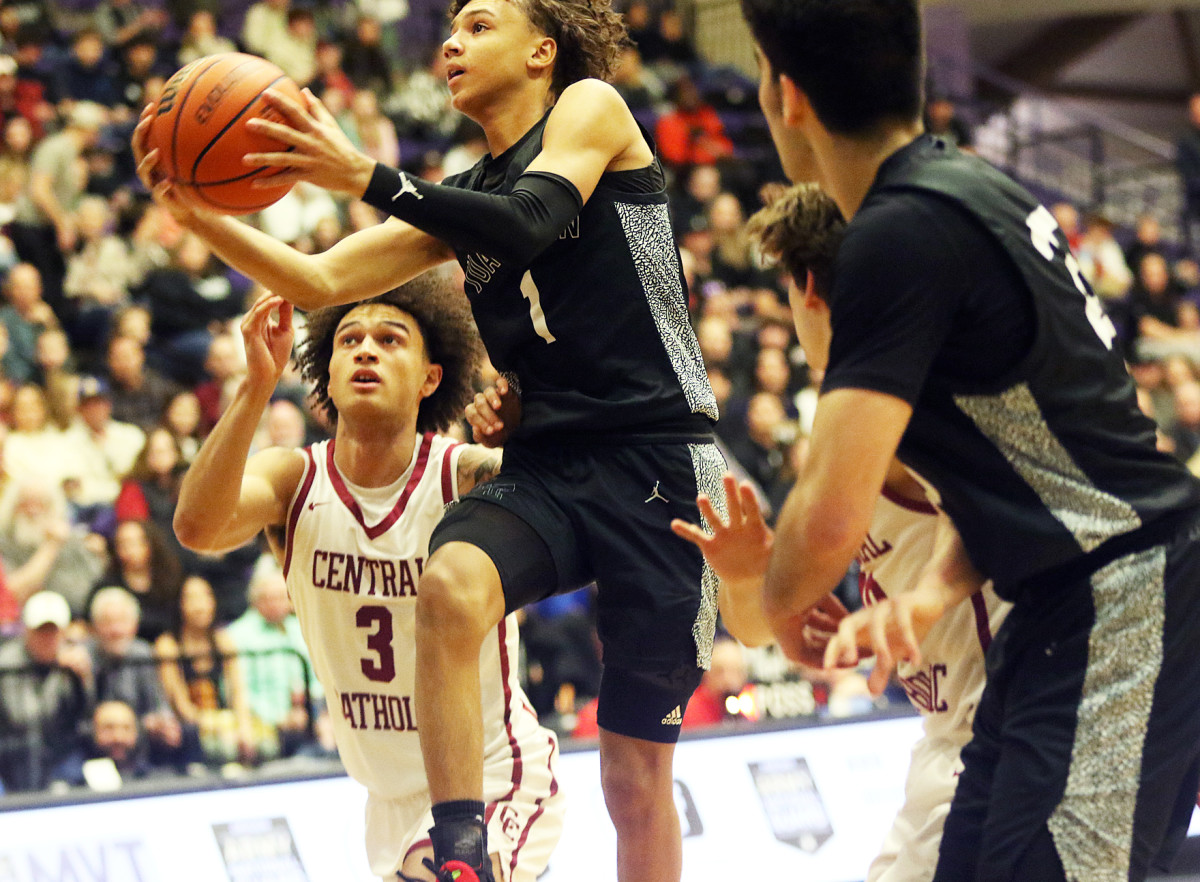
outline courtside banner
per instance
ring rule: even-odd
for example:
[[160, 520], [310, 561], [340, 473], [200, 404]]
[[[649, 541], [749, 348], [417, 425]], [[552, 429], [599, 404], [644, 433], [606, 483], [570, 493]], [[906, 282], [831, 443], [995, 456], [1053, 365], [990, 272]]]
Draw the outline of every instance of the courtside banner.
[[[364, 790], [342, 774], [165, 795], [101, 799], [86, 803], [6, 810], [0, 798], [0, 882], [371, 882], [363, 845]], [[692, 882], [723, 882], [767, 869], [775, 875], [815, 882], [861, 881], [899, 805], [911, 747], [921, 733], [918, 717], [901, 718], [682, 740], [677, 750], [675, 795], [684, 837], [684, 878]], [[592, 748], [564, 752], [559, 764], [560, 780], [570, 799], [563, 839], [542, 882], [611, 882], [615, 874], [615, 838], [600, 795], [598, 754]], [[1200, 819], [1194, 819], [1191, 834], [1200, 834]]]
[[[917, 716], [894, 719], [681, 741], [675, 754], [676, 800], [684, 836], [684, 879], [723, 882], [769, 868], [773, 877], [819, 882], [854, 882], [862, 879], [903, 799], [903, 786], [912, 746], [922, 732]], [[615, 835], [606, 814], [600, 787], [597, 754], [565, 754], [564, 782], [570, 800], [563, 839], [542, 882], [612, 882], [615, 863], [597, 860], [595, 856], [615, 854]]]

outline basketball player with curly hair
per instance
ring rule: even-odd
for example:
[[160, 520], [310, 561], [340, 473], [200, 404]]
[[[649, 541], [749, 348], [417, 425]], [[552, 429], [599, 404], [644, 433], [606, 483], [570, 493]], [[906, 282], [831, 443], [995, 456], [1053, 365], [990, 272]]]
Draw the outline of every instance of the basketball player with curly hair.
[[346, 302], [386, 290], [441, 262], [457, 259], [487, 353], [521, 403], [521, 423], [506, 444], [502, 473], [451, 508], [435, 533], [418, 600], [416, 704], [426, 771], [434, 801], [432, 837], [438, 867], [466, 865], [487, 879], [478, 660], [481, 643], [505, 614], [553, 592], [598, 584], [598, 624], [605, 664], [599, 707], [602, 788], [616, 830], [618, 879], [672, 882], [682, 875], [682, 843], [673, 794], [672, 760], [683, 711], [709, 660], [716, 617], [716, 582], [698, 549], [670, 532], [672, 517], [697, 521], [696, 494], [720, 495], [724, 464], [711, 436], [716, 404], [689, 321], [682, 271], [671, 232], [664, 175], [650, 138], [606, 79], [626, 34], [608, 0], [455, 0], [444, 52], [452, 104], [485, 131], [490, 153], [471, 169], [436, 185], [376, 163], [354, 148], [319, 101], [307, 94], [303, 106], [267, 92], [288, 125], [254, 120], [250, 126], [287, 144], [289, 151], [246, 155], [247, 164], [280, 167], [281, 180], [304, 180], [363, 200], [392, 216], [319, 254], [306, 256], [235, 220], [189, 209], [156, 170], [157, 154], [145, 150], [148, 110], [133, 137], [141, 178], [184, 226], [201, 235], [225, 261], [303, 308]]
[[[183, 481], [174, 524], [182, 542], [198, 551], [213, 552], [235, 547], [264, 529], [281, 564], [316, 674], [330, 697], [336, 746], [349, 773], [367, 788], [366, 840], [369, 863], [377, 876], [426, 881], [435, 879], [427, 830], [432, 821], [430, 795], [419, 748], [414, 696], [417, 581], [429, 554], [429, 539], [446, 506], [499, 469], [499, 454], [480, 446], [459, 444], [435, 433], [454, 421], [470, 397], [482, 352], [465, 299], [451, 289], [444, 273], [432, 273], [364, 303], [320, 309], [309, 316], [306, 339], [296, 359], [303, 375], [314, 383], [317, 402], [335, 424], [335, 438], [301, 449], [268, 448], [250, 455], [251, 439], [292, 350], [291, 304], [272, 294], [260, 298], [242, 323], [249, 371], [231, 404], [205, 442]], [[555, 778], [556, 736], [539, 725], [518, 682], [516, 619], [508, 616], [493, 628], [480, 651], [484, 794], [488, 806], [490, 871], [500, 880], [533, 882], [544, 869], [562, 830], [563, 800]]]

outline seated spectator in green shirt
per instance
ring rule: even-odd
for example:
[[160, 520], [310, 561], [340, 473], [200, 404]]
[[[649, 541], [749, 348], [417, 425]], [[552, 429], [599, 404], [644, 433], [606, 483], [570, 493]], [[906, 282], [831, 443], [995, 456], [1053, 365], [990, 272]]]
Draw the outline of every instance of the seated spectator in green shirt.
[[308, 740], [309, 718], [308, 698], [320, 699], [322, 691], [312, 671], [308, 653], [288, 595], [284, 576], [271, 558], [262, 558], [249, 585], [250, 608], [226, 629], [239, 654], [251, 710], [262, 721], [278, 729], [281, 756], [291, 755]]

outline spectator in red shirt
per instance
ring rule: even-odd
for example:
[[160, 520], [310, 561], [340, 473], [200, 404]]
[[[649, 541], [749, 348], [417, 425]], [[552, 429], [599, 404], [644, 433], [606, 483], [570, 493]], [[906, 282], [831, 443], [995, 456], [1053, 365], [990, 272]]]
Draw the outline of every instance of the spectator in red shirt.
[[661, 116], [654, 131], [661, 158], [670, 165], [677, 167], [714, 163], [734, 156], [733, 142], [726, 136], [723, 123], [714, 107], [705, 101], [694, 81], [686, 75], [678, 79], [672, 89], [674, 109]]

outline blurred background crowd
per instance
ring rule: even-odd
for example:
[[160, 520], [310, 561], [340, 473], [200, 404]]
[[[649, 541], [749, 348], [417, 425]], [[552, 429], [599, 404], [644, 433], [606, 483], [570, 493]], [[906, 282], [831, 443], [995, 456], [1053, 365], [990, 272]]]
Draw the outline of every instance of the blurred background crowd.
[[[110, 786], [114, 766], [120, 779], [218, 773], [335, 755], [320, 687], [312, 678], [282, 575], [259, 541], [221, 556], [200, 556], [181, 547], [170, 529], [180, 477], [245, 370], [237, 322], [259, 292], [151, 202], [135, 178], [128, 140], [138, 114], [179, 66], [203, 55], [240, 48], [267, 57], [322, 98], [350, 138], [375, 159], [434, 180], [467, 168], [487, 150], [480, 130], [450, 108], [440, 52], [442, 4], [419, 0], [344, 2], [157, 0], [0, 0], [0, 706], [0, 786], [7, 792]], [[803, 460], [821, 379], [796, 345], [783, 279], [751, 247], [743, 224], [783, 180], [748, 75], [704, 61], [672, 3], [631, 0], [623, 5], [632, 33], [614, 82], [654, 140], [670, 174], [672, 212], [700, 346], [723, 413], [717, 431], [732, 469], [755, 483], [768, 520], [780, 506]], [[1124, 228], [1104, 213], [1057, 200], [1052, 208], [1087, 277], [1116, 322], [1145, 410], [1159, 425], [1160, 444], [1200, 473], [1200, 271], [1188, 239], [1200, 222], [1200, 103], [1198, 98], [1178, 154], [1187, 210], [1181, 241], [1168, 241], [1152, 215]], [[719, 638], [712, 666], [683, 720], [686, 727], [751, 725], [761, 719], [858, 713], [906, 699], [898, 689], [872, 702], [861, 675], [799, 671], [770, 648], [752, 652]], [[564, 734], [595, 735], [594, 701], [601, 668], [589, 592], [546, 600], [526, 611], [523, 626], [526, 690], [545, 721]], [[380, 218], [367, 206], [303, 185], [249, 221], [301, 250], [319, 251]], [[255, 446], [300, 446], [325, 437], [329, 428], [313, 412], [299, 377], [287, 376], [263, 419]], [[972, 130], [950, 98], [932, 90], [928, 128], [972, 150]], [[857, 575], [851, 571], [839, 592], [848, 606], [858, 605]]]

